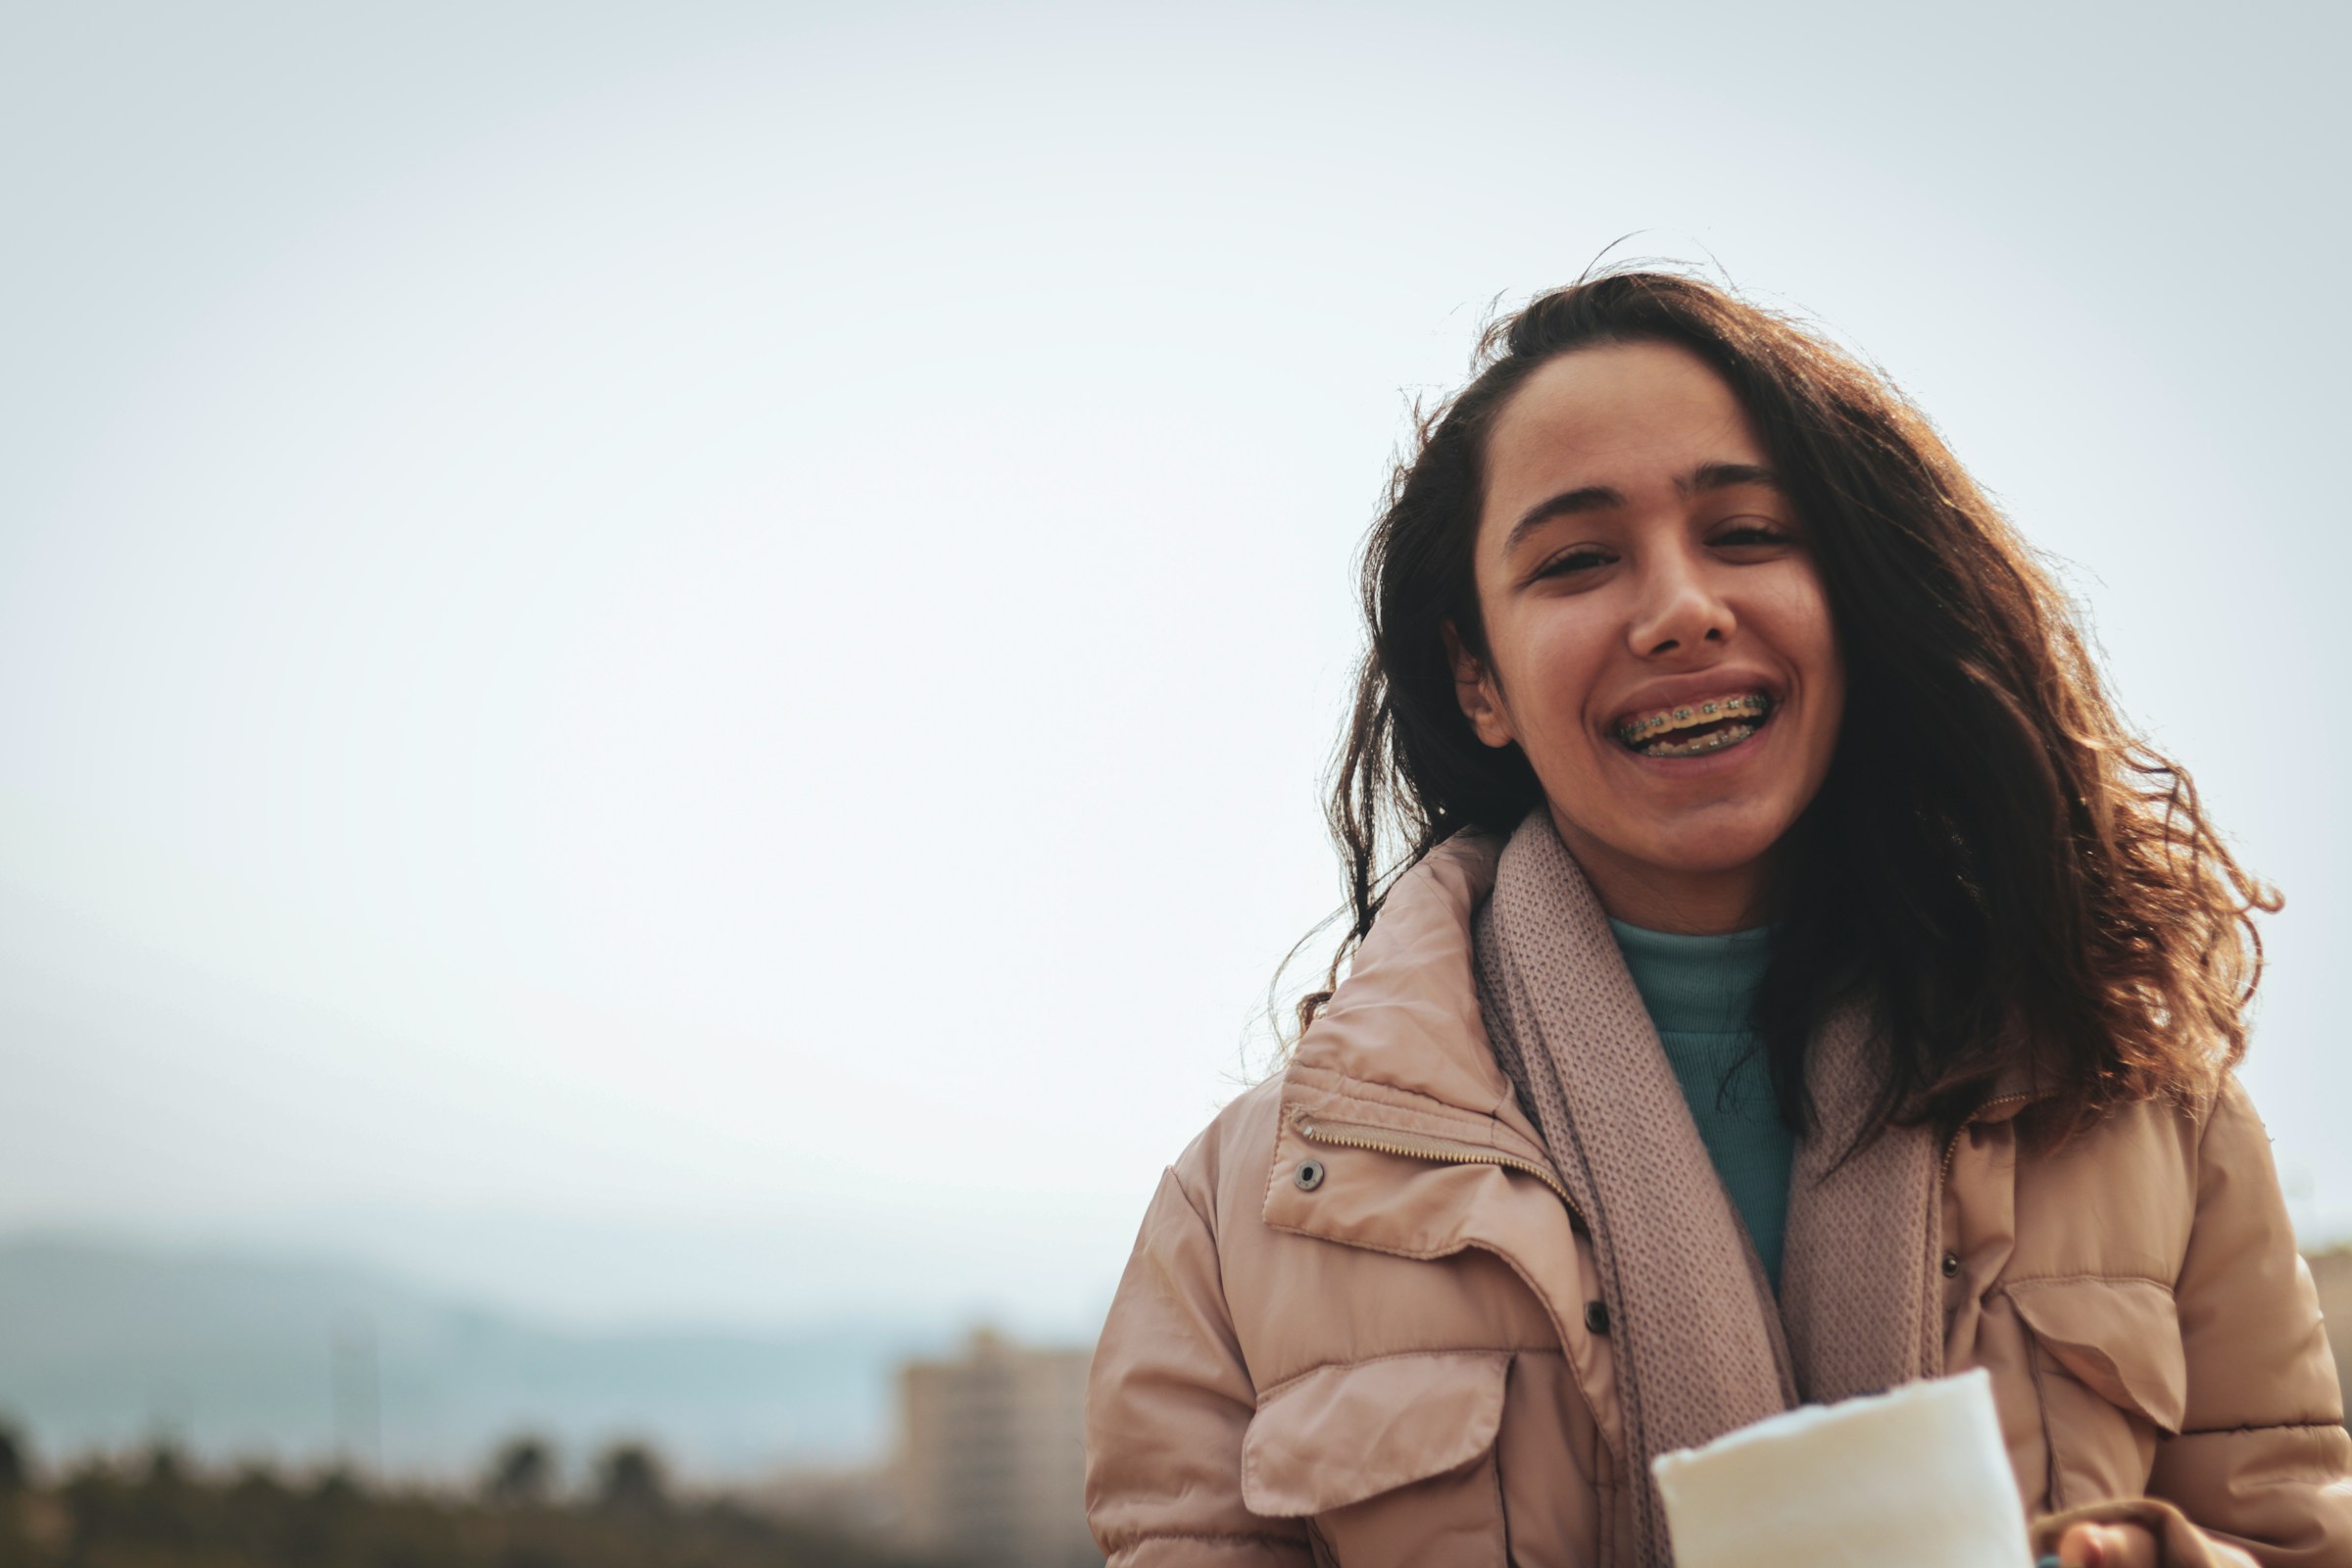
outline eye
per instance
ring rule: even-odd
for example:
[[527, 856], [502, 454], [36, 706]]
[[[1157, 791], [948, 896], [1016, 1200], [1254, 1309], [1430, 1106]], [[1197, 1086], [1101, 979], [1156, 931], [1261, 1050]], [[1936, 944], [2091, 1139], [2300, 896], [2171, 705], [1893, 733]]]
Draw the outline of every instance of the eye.
[[1531, 575], [1531, 580], [1577, 575], [1611, 564], [1616, 559], [1612, 554], [1594, 547], [1580, 545], [1545, 561]]
[[1709, 537], [1709, 545], [1719, 548], [1751, 548], [1794, 545], [1799, 542], [1798, 536], [1791, 528], [1768, 518], [1740, 516]]

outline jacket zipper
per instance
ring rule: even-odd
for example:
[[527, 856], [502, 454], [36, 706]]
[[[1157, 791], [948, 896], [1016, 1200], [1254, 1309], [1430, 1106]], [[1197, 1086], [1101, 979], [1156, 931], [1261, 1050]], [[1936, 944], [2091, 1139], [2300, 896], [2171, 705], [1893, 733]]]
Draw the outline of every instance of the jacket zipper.
[[1558, 1178], [1541, 1165], [1498, 1153], [1450, 1147], [1443, 1149], [1394, 1142], [1394, 1134], [1379, 1138], [1364, 1136], [1378, 1130], [1348, 1124], [1319, 1123], [1310, 1113], [1302, 1110], [1294, 1113], [1294, 1123], [1303, 1137], [1318, 1144], [1356, 1149], [1446, 1164], [1483, 1164], [1508, 1169], [1535, 1177], [1552, 1191], [1580, 1223], [1589, 1223]]
[[2028, 1102], [2034, 1099], [2033, 1095], [2015, 1094], [1989, 1100], [1973, 1111], [1955, 1130], [1947, 1144], [1939, 1170], [1938, 1189], [1947, 1183], [1959, 1143], [1967, 1131], [1994, 1107], [2013, 1102]]

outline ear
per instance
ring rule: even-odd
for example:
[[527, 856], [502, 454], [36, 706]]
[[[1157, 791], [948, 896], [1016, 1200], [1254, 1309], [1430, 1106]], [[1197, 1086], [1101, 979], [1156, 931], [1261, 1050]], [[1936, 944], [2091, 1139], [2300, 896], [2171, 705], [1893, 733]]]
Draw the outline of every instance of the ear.
[[1502, 703], [1499, 688], [1486, 662], [1465, 647], [1451, 622], [1446, 622], [1441, 628], [1453, 675], [1457, 703], [1481, 742], [1496, 749], [1513, 743], [1516, 737]]

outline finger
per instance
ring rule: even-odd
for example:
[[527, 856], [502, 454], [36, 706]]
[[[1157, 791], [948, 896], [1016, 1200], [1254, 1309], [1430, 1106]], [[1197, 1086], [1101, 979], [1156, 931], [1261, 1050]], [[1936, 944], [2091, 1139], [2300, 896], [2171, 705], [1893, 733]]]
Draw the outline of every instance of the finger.
[[2156, 1568], [2158, 1558], [2157, 1542], [2153, 1535], [2139, 1526], [2128, 1524], [2079, 1524], [2070, 1528], [2060, 1540], [2058, 1555], [2062, 1568]]

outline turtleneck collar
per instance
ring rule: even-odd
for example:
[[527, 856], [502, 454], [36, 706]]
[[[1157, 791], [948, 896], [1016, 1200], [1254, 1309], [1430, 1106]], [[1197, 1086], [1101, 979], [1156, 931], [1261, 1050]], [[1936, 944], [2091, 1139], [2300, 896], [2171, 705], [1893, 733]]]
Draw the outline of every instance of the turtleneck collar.
[[1610, 919], [1609, 924], [1636, 986], [1660, 1034], [1739, 1035], [1750, 1032], [1750, 1007], [1770, 960], [1770, 929], [1762, 928], [1718, 935], [1692, 935], [1653, 931]]

